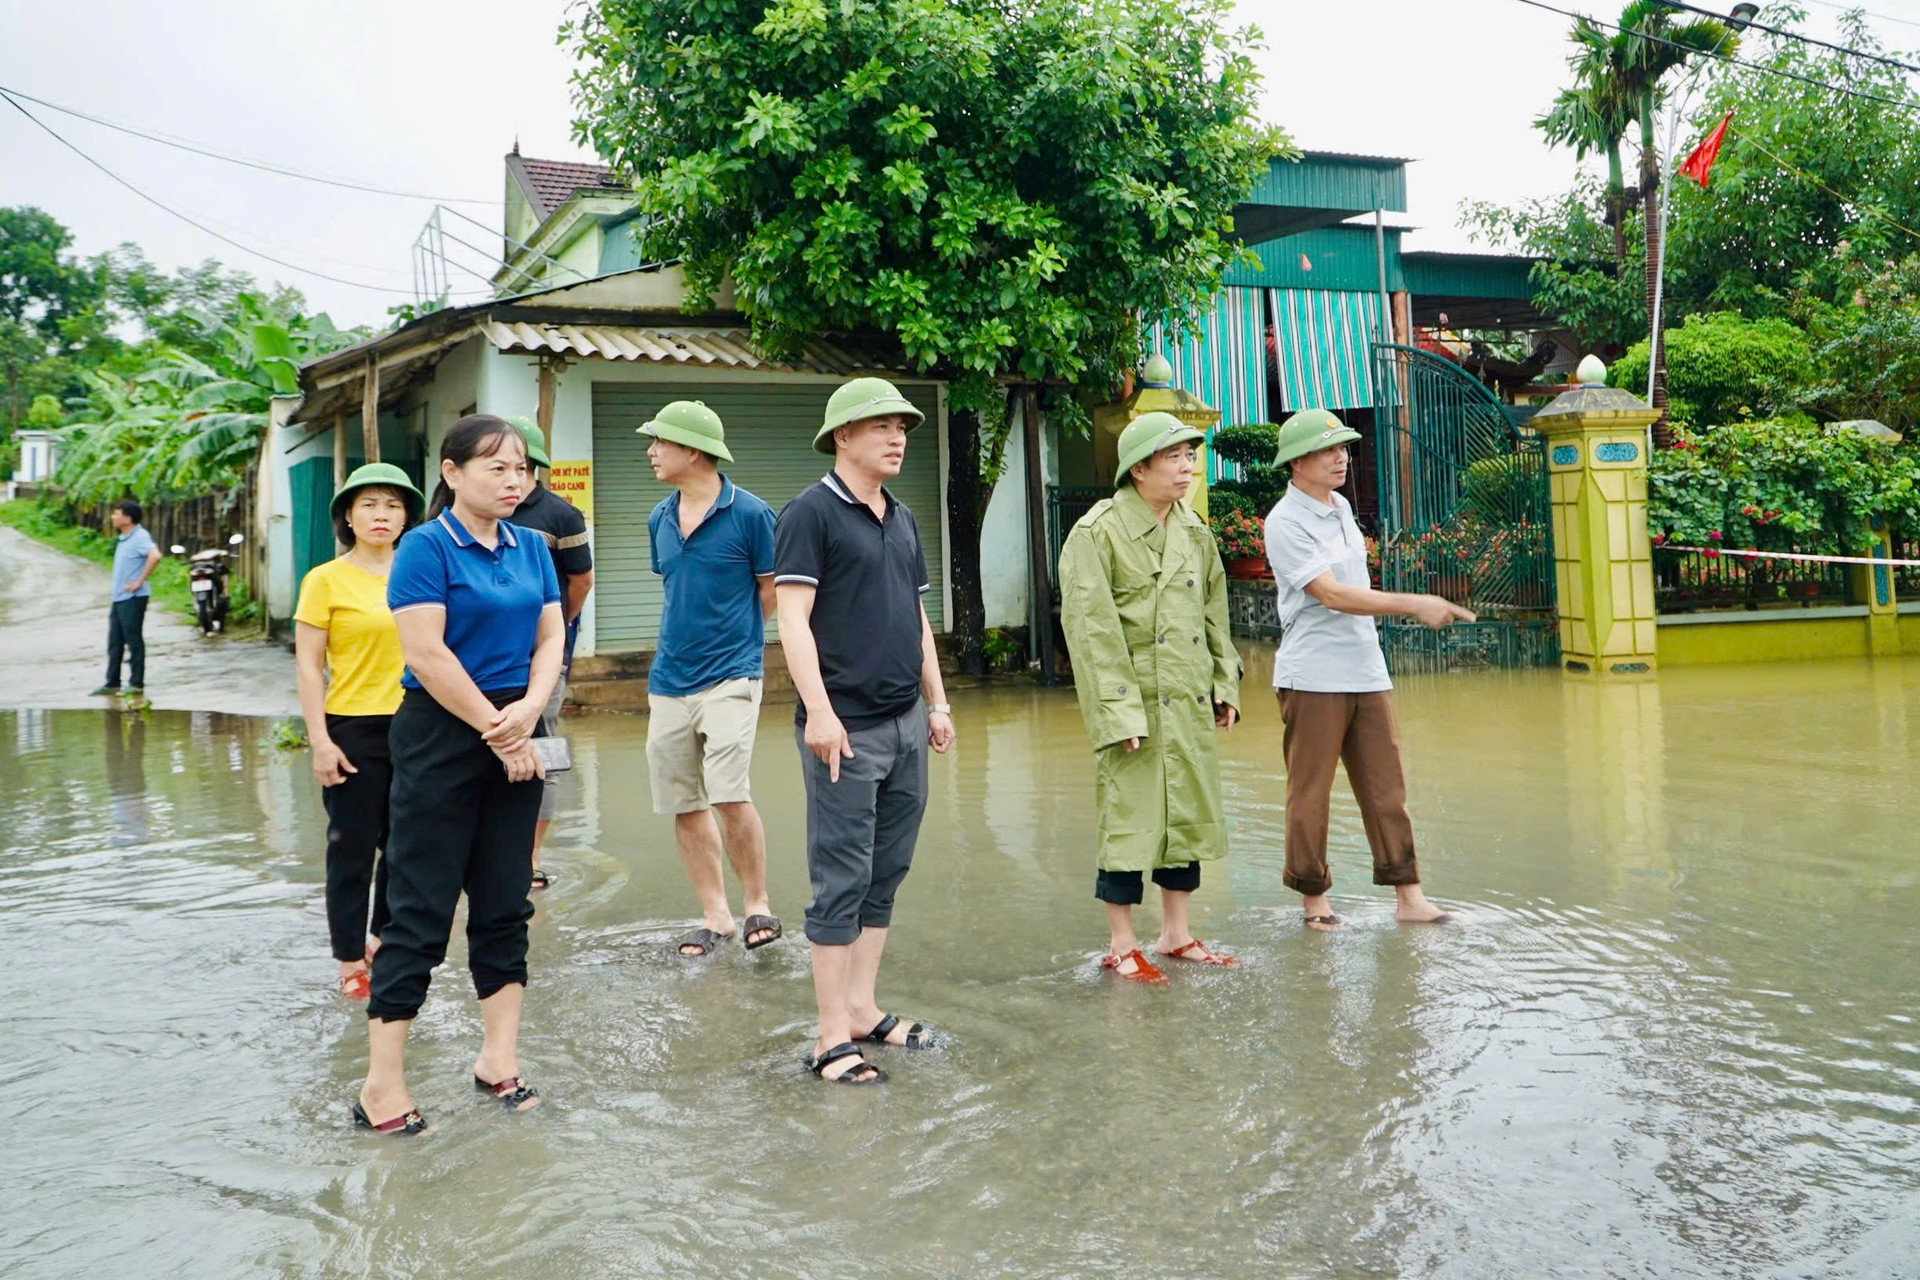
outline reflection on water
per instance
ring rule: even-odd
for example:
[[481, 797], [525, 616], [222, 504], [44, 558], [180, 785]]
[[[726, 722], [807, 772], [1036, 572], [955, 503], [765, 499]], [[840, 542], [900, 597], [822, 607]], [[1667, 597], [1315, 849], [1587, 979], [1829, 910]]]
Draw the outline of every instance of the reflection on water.
[[31, 712], [0, 715], [0, 994], [11, 1193], [0, 1203], [0, 1271], [10, 1276], [280, 1275], [1163, 1276], [1899, 1275], [1920, 1273], [1920, 989], [1910, 743], [1920, 719], [1920, 662], [1673, 672], [1657, 683], [1604, 689], [1526, 672], [1410, 680], [1401, 692], [1412, 801], [1430, 892], [1473, 916], [1468, 928], [1400, 929], [1369, 877], [1358, 812], [1337, 793], [1333, 861], [1346, 934], [1307, 935], [1282, 884], [1280, 726], [1252, 654], [1247, 721], [1223, 748], [1235, 856], [1195, 900], [1198, 927], [1244, 956], [1235, 973], [1179, 971], [1166, 989], [1120, 987], [1095, 969], [1103, 922], [1092, 897], [1090, 767], [1070, 693], [999, 690], [962, 699], [955, 755], [937, 762], [920, 859], [901, 899], [884, 998], [951, 1037], [942, 1053], [885, 1058], [896, 1079], [882, 1090], [825, 1089], [803, 1074], [812, 996], [797, 926], [805, 895], [799, 779], [784, 707], [767, 709], [755, 771], [789, 943], [690, 966], [667, 945], [694, 912], [666, 822], [649, 812], [641, 721], [607, 717], [570, 724], [577, 765], [553, 843], [558, 884], [538, 901], [524, 1059], [549, 1102], [528, 1117], [501, 1117], [466, 1082], [478, 1027], [459, 938], [414, 1034], [413, 1084], [438, 1131], [411, 1144], [358, 1137], [345, 1122], [365, 1046], [360, 1016], [333, 995], [321, 900], [321, 811], [305, 758], [272, 752], [260, 722], [204, 715]]

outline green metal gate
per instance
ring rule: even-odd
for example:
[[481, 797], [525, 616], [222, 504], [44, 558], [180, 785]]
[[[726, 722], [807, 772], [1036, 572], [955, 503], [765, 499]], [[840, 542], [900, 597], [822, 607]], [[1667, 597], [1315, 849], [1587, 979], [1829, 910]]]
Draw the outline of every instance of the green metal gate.
[[1396, 672], [1441, 671], [1466, 667], [1557, 666], [1558, 654], [1550, 533], [1551, 507], [1544, 444], [1537, 435], [1519, 430], [1510, 411], [1483, 385], [1454, 363], [1414, 347], [1375, 343], [1372, 352], [1381, 529], [1381, 577], [1384, 590], [1439, 594], [1475, 610], [1480, 621], [1435, 632], [1407, 619], [1387, 619], [1381, 634], [1390, 667]]

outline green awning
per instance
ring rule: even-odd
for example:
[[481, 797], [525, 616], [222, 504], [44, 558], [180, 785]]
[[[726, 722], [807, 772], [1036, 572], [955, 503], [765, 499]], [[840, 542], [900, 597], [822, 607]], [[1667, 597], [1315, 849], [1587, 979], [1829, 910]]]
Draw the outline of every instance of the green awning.
[[1382, 338], [1380, 297], [1372, 292], [1292, 289], [1267, 290], [1275, 322], [1281, 395], [1287, 412], [1316, 408], [1333, 410], [1371, 408], [1374, 403], [1370, 375], [1370, 344]]
[[[1172, 341], [1164, 324], [1156, 322], [1149, 331], [1149, 348], [1165, 355], [1174, 368], [1173, 385], [1202, 399], [1221, 413], [1220, 426], [1268, 422], [1265, 318], [1260, 289], [1226, 288], [1216, 297], [1211, 311], [1202, 315], [1186, 341]], [[1218, 480], [1233, 469], [1209, 452], [1209, 481]]]

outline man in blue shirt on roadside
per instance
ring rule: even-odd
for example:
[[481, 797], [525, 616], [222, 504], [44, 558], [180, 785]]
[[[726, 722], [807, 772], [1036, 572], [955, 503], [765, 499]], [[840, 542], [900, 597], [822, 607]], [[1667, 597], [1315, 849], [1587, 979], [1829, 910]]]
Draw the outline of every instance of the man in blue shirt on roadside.
[[142, 525], [143, 510], [137, 501], [125, 500], [114, 504], [108, 518], [117, 535], [112, 570], [112, 589], [108, 638], [108, 663], [105, 683], [93, 691], [93, 696], [113, 696], [122, 692], [121, 675], [123, 656], [129, 660], [131, 679], [124, 692], [136, 698], [143, 696], [145, 653], [143, 626], [151, 590], [147, 580], [162, 557], [151, 536]]
[[768, 905], [764, 826], [750, 798], [749, 770], [762, 694], [765, 621], [773, 614], [774, 514], [770, 506], [717, 471], [718, 461], [732, 462], [719, 416], [699, 402], [677, 401], [664, 406], [639, 432], [653, 437], [647, 452], [657, 478], [677, 491], [654, 507], [649, 518], [652, 569], [663, 578], [665, 598], [657, 648], [648, 674], [650, 714], [647, 749], [655, 813], [674, 814], [677, 845], [702, 906], [703, 924], [676, 944], [688, 959], [710, 955], [735, 932], [721, 864], [722, 846], [742, 883], [746, 917], [741, 930], [746, 948], [755, 949], [779, 939], [783, 929]]

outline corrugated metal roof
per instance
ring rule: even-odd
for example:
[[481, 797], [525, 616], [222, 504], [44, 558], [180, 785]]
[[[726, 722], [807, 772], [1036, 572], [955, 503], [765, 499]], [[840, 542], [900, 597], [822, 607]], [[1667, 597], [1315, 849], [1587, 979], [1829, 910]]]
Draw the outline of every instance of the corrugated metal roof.
[[707, 326], [661, 327], [592, 324], [552, 324], [484, 319], [479, 326], [492, 345], [501, 350], [540, 351], [622, 360], [714, 366], [754, 370], [843, 376], [859, 371], [892, 368], [881, 355], [836, 341], [817, 339], [808, 342], [799, 357], [789, 363], [765, 358], [752, 347], [748, 328]]
[[1405, 167], [1402, 162], [1388, 158], [1367, 158], [1308, 152], [1297, 161], [1274, 159], [1245, 198], [1245, 202], [1289, 207], [1340, 210], [1355, 213], [1375, 209], [1402, 212], [1407, 208]]

